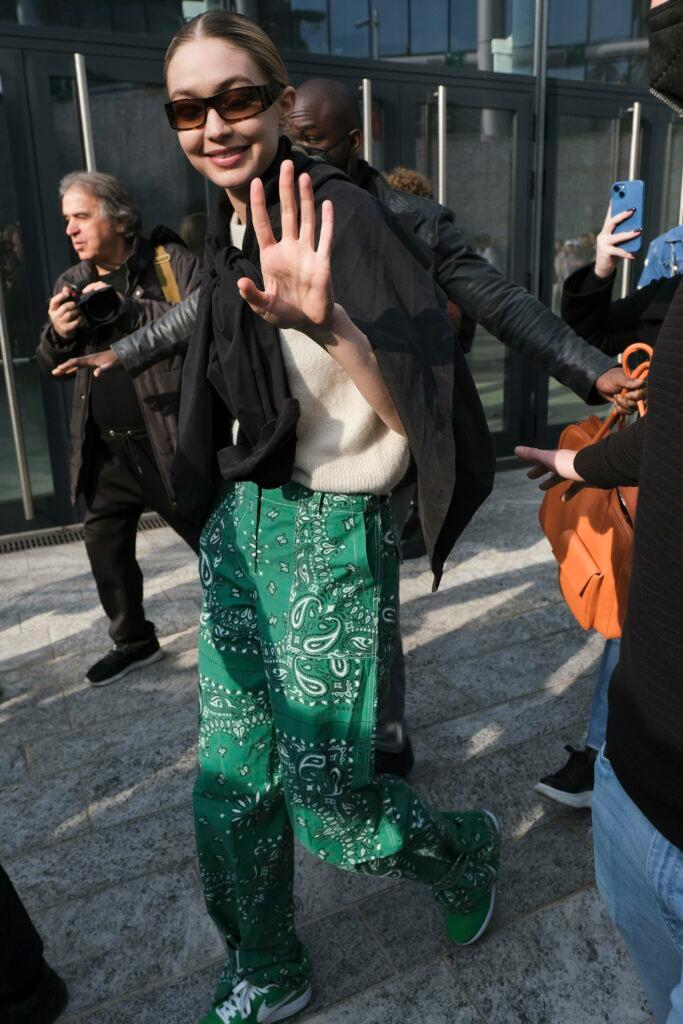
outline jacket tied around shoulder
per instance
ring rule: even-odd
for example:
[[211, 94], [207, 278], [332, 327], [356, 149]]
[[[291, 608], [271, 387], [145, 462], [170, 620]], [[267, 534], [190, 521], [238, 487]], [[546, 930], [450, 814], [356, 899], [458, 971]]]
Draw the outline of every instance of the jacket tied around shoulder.
[[[370, 341], [381, 372], [405, 428], [418, 476], [421, 520], [436, 589], [446, 559], [456, 539], [492, 487], [495, 462], [492, 439], [470, 371], [445, 314], [445, 298], [430, 275], [424, 250], [383, 205], [348, 180], [340, 170], [295, 151], [283, 138], [275, 160], [263, 177], [267, 208], [275, 236], [280, 237], [279, 170], [282, 159], [293, 159], [296, 177], [305, 170], [312, 178], [317, 223], [324, 198], [334, 204], [335, 222], [331, 267], [335, 299]], [[209, 223], [199, 312], [183, 370], [178, 445], [173, 468], [174, 489], [179, 503], [199, 524], [204, 522], [213, 504], [219, 480], [250, 480], [264, 487], [278, 487], [290, 479], [294, 463], [299, 405], [290, 392], [277, 330], [255, 314], [239, 294], [236, 280], [246, 275], [262, 288], [258, 247], [249, 217], [242, 251], [231, 244], [229, 222], [232, 210], [225, 196], [216, 203]], [[232, 421], [240, 422], [236, 445], [231, 442]]]

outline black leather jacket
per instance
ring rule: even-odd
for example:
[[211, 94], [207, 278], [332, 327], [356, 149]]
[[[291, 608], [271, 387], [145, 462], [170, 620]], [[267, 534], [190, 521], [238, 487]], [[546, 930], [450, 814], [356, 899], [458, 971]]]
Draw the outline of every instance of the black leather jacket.
[[[594, 387], [597, 378], [615, 365], [614, 361], [588, 344], [522, 287], [514, 284], [468, 246], [450, 211], [433, 201], [393, 190], [377, 170], [360, 160], [359, 185], [374, 195], [397, 216], [404, 227], [420, 239], [434, 277], [448, 297], [505, 344], [531, 358], [588, 403], [602, 402]], [[198, 298], [195, 294], [163, 317], [111, 346], [133, 377], [157, 361], [185, 351], [196, 315]]]

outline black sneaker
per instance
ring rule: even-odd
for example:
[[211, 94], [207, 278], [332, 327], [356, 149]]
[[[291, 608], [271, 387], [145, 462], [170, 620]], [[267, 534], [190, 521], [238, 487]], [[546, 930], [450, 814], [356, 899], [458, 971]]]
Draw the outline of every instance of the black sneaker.
[[577, 749], [567, 744], [564, 748], [571, 754], [564, 767], [554, 774], [543, 777], [535, 786], [536, 791], [564, 805], [574, 808], [591, 808], [594, 782], [594, 767], [597, 751], [589, 747]]
[[401, 777], [407, 777], [410, 773], [414, 765], [414, 755], [411, 743], [409, 737], [406, 737], [405, 745], [402, 751], [398, 752], [390, 752], [379, 750], [375, 750], [375, 760], [374, 764], [375, 774], [389, 774]]
[[31, 996], [19, 1003], [11, 1003], [0, 1006], [0, 1020], [5, 1024], [51, 1024], [56, 1021], [66, 1008], [68, 1001], [68, 992], [64, 982], [48, 964], [44, 962], [40, 981], [36, 990]]
[[101, 659], [92, 666], [86, 674], [86, 680], [93, 686], [103, 686], [113, 682], [123, 677], [131, 671], [156, 662], [163, 658], [164, 654], [155, 635], [140, 643], [124, 644], [117, 644]]

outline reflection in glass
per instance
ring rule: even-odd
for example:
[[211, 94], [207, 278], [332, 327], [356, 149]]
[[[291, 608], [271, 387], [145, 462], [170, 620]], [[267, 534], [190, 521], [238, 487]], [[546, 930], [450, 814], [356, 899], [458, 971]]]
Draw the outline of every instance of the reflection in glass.
[[379, 16], [379, 57], [386, 56], [405, 55], [408, 51], [408, 0], [371, 0], [371, 6], [376, 9]]
[[83, 167], [83, 157], [77, 101], [75, 78], [66, 76], [51, 76], [49, 80], [50, 95], [52, 107], [52, 116], [54, 127], [54, 137], [57, 147], [57, 166], [66, 172]]
[[535, 0], [427, 0], [341, 0], [257, 0], [258, 21], [278, 46], [291, 49], [353, 57], [372, 57], [371, 11], [376, 11], [378, 23], [378, 42], [380, 59], [429, 56], [432, 63], [437, 54], [446, 65], [485, 71], [530, 74], [532, 70], [534, 11]]
[[650, 5], [639, 0], [574, 0], [549, 0], [548, 73], [555, 77], [570, 79], [642, 85], [648, 85], [646, 62], [647, 46], [647, 12]]
[[112, 174], [124, 184], [142, 213], [146, 231], [161, 223], [180, 233], [181, 228], [196, 239], [197, 222], [190, 228], [183, 221], [188, 215], [206, 212], [204, 181], [191, 167], [180, 149], [175, 133], [170, 131], [163, 115], [164, 89], [161, 84], [125, 82], [104, 75], [88, 72], [88, 79], [97, 168]]
[[335, 55], [366, 57], [370, 55], [370, 31], [368, 26], [356, 28], [354, 23], [367, 19], [369, 10], [367, 0], [344, 0], [340, 3], [333, 0], [330, 5], [331, 39], [331, 52]]
[[427, 5], [423, 3], [418, 10], [415, 4], [411, 4], [410, 21], [411, 53], [416, 54], [423, 54], [443, 53], [445, 48], [452, 49], [446, 42], [448, 40], [449, 10], [448, 0], [433, 0]]
[[328, 23], [327, 14], [327, 0], [291, 0], [290, 27], [290, 38], [289, 47], [294, 49], [323, 54], [329, 53]]
[[[456, 218], [469, 244], [501, 272], [507, 273], [509, 269], [514, 173], [514, 149], [515, 115], [513, 111], [463, 107], [449, 103], [447, 119], [447, 196], [457, 199]], [[507, 399], [506, 388], [507, 348], [483, 328], [478, 325], [468, 358], [492, 431], [505, 430]], [[435, 182], [437, 177], [437, 144], [436, 109], [433, 104], [419, 104], [416, 111], [417, 127], [416, 149], [418, 169]]]
[[195, 13], [220, 4], [211, 2], [186, 4], [178, 0], [87, 0], [60, 0], [59, 4], [51, 0], [31, 0], [25, 3], [14, 0], [3, 0], [0, 4], [0, 21], [27, 26], [55, 26], [118, 33], [169, 36], [179, 27], [194, 8], [199, 8]]
[[[12, 359], [34, 498], [43, 499], [54, 493], [43, 405], [40, 375], [34, 353], [37, 342], [37, 329], [31, 304], [26, 275], [25, 255], [10, 158], [10, 141], [2, 92], [0, 87], [0, 178], [4, 186], [0, 190], [0, 280], [7, 318]], [[0, 503], [19, 502], [21, 495], [10, 422], [4, 379], [0, 383]]]
[[[627, 176], [632, 121], [561, 114], [558, 125], [557, 181], [554, 217], [555, 231], [552, 302], [553, 311], [559, 313], [564, 282], [576, 270], [594, 260], [596, 239], [605, 218], [610, 199], [610, 186], [616, 179]], [[586, 416], [585, 405], [570, 391], [551, 379], [549, 383], [548, 424], [564, 424]], [[621, 277], [619, 272], [612, 297], [619, 298]]]
[[660, 222], [660, 234], [681, 223], [681, 214], [683, 210], [683, 124], [675, 123], [668, 126], [667, 148], [664, 163], [664, 190], [662, 200], [662, 210]]

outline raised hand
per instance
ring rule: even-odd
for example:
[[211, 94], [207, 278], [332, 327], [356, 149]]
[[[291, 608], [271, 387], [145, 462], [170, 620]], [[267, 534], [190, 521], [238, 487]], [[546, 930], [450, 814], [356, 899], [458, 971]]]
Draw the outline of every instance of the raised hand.
[[629, 241], [641, 234], [640, 230], [630, 230], [617, 232], [618, 225], [632, 216], [632, 211], [626, 210], [614, 216], [610, 213], [612, 209], [608, 207], [606, 218], [596, 242], [595, 275], [601, 278], [610, 277], [617, 265], [619, 259], [632, 261], [635, 259], [635, 255], [619, 247], [621, 243]]
[[252, 221], [260, 252], [260, 261], [264, 287], [262, 291], [248, 278], [240, 278], [237, 283], [241, 296], [259, 316], [277, 328], [293, 328], [312, 335], [326, 331], [332, 322], [335, 309], [330, 268], [330, 260], [333, 232], [333, 206], [328, 199], [322, 205], [322, 225], [317, 249], [315, 249], [315, 214], [312, 185], [308, 174], [299, 176], [300, 226], [295, 194], [293, 162], [288, 160], [281, 164], [279, 184], [282, 228], [282, 237], [279, 242], [275, 239], [266, 207], [264, 190], [261, 180], [257, 178], [251, 183], [250, 198]]

